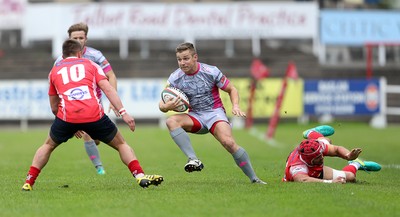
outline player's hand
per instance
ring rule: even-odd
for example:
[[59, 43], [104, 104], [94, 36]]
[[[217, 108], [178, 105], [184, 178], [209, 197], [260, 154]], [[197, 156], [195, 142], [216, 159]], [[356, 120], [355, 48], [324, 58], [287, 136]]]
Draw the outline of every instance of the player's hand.
[[170, 98], [167, 102], [163, 103], [165, 104], [165, 107], [164, 108], [168, 110], [169, 112], [169, 110], [173, 110], [175, 109], [182, 104], [181, 98], [178, 96], [179, 97]]
[[116, 110], [114, 106], [110, 103], [108, 111], [109, 114], [111, 110], [115, 113], [116, 117], [120, 117], [121, 116], [118, 110]]
[[135, 122], [132, 116], [131, 117], [128, 113], [124, 113], [126, 114], [122, 115], [122, 118], [124, 121], [129, 127], [132, 132], [135, 131]]
[[346, 178], [344, 177], [337, 177], [336, 179], [332, 180], [333, 183], [337, 183], [344, 184], [346, 183]]
[[360, 148], [356, 148], [352, 149], [345, 157], [346, 157], [346, 160], [353, 160], [357, 158], [358, 158], [358, 157], [362, 151], [362, 149]]
[[232, 110], [232, 114], [239, 117], [246, 117], [246, 113], [242, 111], [241, 110], [239, 107], [240, 106], [233, 106]]
[[80, 130], [78, 131], [74, 134], [76, 138], [80, 139], [80, 137], [81, 139], [84, 133], [84, 132]]

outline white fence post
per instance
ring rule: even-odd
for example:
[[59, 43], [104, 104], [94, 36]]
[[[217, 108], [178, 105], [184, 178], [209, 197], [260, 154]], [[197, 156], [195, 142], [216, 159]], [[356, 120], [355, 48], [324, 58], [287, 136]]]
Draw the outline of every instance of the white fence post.
[[[400, 85], [387, 85], [386, 94], [388, 93], [399, 94], [400, 94]], [[400, 115], [400, 107], [386, 107], [386, 113], [389, 115]]]
[[370, 121], [370, 126], [374, 128], [379, 128], [381, 129], [386, 127], [387, 125], [387, 121], [386, 117], [387, 111], [386, 112], [387, 104], [386, 98], [387, 92], [387, 82], [386, 78], [382, 77], [379, 82], [380, 84], [379, 98], [380, 112], [377, 114], [373, 115], [372, 119]]
[[391, 107], [387, 106], [387, 95], [390, 94], [400, 94], [400, 85], [387, 85], [387, 83], [386, 78], [381, 78], [380, 81], [381, 90], [380, 93], [380, 113], [373, 116], [371, 120], [370, 125], [375, 128], [385, 128], [387, 125], [387, 115], [400, 115], [400, 107]]

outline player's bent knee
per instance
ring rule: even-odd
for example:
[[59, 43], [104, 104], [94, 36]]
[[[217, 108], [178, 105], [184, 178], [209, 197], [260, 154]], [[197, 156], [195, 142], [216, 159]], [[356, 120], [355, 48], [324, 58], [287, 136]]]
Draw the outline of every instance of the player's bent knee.
[[83, 140], [86, 141], [90, 141], [93, 139], [86, 133], [85, 132], [82, 136]]
[[354, 174], [350, 172], [345, 172], [346, 176], [346, 181], [349, 182], [355, 182], [356, 181], [356, 177], [355, 174]]
[[347, 182], [354, 182], [355, 180], [355, 175], [353, 173], [340, 170], [337, 170], [333, 169], [332, 172], [333, 180], [337, 179], [338, 177], [342, 177], [346, 179]]
[[239, 147], [235, 142], [234, 140], [230, 139], [224, 139], [220, 140], [220, 142], [223, 146], [228, 152], [232, 153], [236, 152], [239, 148]]
[[177, 128], [175, 127], [179, 126], [179, 121], [173, 116], [171, 117], [169, 117], [166, 121], [166, 125], [169, 129], [173, 128]]

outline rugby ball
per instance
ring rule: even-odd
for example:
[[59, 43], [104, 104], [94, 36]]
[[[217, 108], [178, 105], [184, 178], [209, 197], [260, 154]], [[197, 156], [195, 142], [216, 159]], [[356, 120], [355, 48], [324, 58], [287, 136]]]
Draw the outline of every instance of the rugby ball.
[[188, 97], [187, 97], [185, 93], [179, 89], [174, 87], [166, 87], [161, 93], [161, 97], [164, 103], [178, 96], [181, 98], [181, 104], [173, 110], [177, 112], [182, 112], [186, 111], [189, 107], [190, 106]]

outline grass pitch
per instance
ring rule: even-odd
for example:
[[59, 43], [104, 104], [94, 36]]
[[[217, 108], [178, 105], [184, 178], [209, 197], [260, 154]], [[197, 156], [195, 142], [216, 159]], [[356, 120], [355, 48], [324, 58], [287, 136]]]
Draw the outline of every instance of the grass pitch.
[[[381, 216], [399, 216], [400, 210], [399, 196], [400, 192], [400, 146], [398, 140], [400, 126], [391, 126], [385, 129], [373, 129], [362, 123], [332, 123], [337, 132], [331, 138], [334, 144], [342, 145], [350, 149], [356, 147], [363, 148], [362, 158], [379, 162], [384, 168], [379, 172], [369, 174], [363, 171], [357, 172], [358, 182], [343, 185], [337, 184], [307, 183], [281, 183], [287, 155], [301, 140], [301, 131], [315, 125], [299, 125], [292, 123], [283, 123], [277, 128], [274, 142], [262, 140], [267, 125], [258, 126], [252, 130], [234, 130], [235, 139], [249, 154], [254, 168], [259, 177], [269, 184], [264, 186], [251, 184], [247, 178], [235, 164], [232, 158], [211, 135], [191, 135], [195, 150], [205, 165], [204, 171], [187, 174], [183, 169], [186, 159], [170, 138], [167, 130], [156, 127], [138, 125], [136, 130], [133, 134], [121, 123], [120, 128], [125, 138], [134, 149], [146, 173], [163, 175], [166, 181], [161, 185], [143, 189], [138, 186], [126, 167], [120, 160], [117, 152], [104, 144], [98, 146], [107, 174], [103, 176], [97, 175], [85, 152], [82, 141], [73, 138], [55, 150], [48, 164], [41, 173], [32, 192], [22, 192], [21, 188], [35, 152], [45, 139], [48, 129], [32, 129], [27, 132], [2, 129], [0, 133], [0, 216], [54, 217], [73, 216], [108, 216], [178, 216], [304, 216]], [[340, 169], [347, 164], [345, 160], [326, 157], [325, 164]]]

